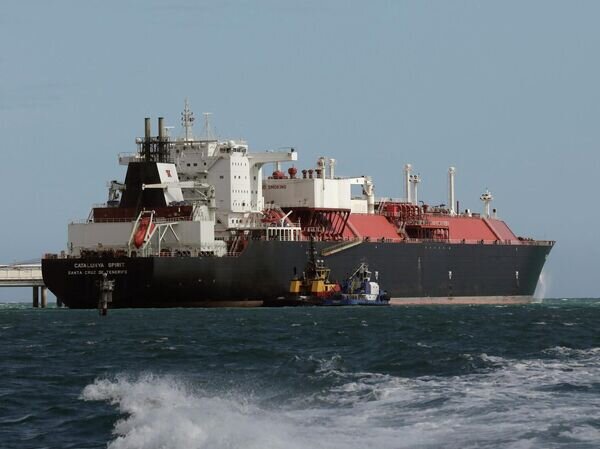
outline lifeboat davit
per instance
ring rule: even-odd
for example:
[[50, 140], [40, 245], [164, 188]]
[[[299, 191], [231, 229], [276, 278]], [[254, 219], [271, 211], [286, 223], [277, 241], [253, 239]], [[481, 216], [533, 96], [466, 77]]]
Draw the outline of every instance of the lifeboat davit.
[[147, 235], [151, 235], [154, 229], [155, 225], [151, 222], [150, 217], [144, 217], [140, 219], [138, 227], [134, 237], [134, 244], [138, 249], [145, 243]]

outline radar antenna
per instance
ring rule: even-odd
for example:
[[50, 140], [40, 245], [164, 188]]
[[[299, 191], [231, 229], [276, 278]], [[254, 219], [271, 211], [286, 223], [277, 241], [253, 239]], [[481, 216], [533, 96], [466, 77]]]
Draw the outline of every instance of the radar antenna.
[[181, 119], [185, 134], [185, 140], [188, 141], [193, 140], [192, 129], [195, 118], [192, 111], [190, 109], [188, 100], [186, 97], [184, 106], [184, 110], [181, 114]]

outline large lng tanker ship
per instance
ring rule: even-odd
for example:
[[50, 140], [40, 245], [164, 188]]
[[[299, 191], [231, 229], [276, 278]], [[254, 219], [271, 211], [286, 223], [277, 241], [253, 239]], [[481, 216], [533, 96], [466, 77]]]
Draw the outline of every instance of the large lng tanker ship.
[[[96, 308], [109, 284], [112, 300], [110, 307], [176, 307], [261, 305], [263, 300], [285, 295], [293, 272], [304, 268], [311, 240], [331, 272], [331, 279], [343, 279], [362, 262], [368, 262], [395, 303], [521, 303], [530, 301], [553, 242], [517, 237], [491, 208], [492, 195], [487, 191], [482, 195], [483, 213], [460, 212], [454, 197], [454, 168], [448, 170], [449, 204], [431, 207], [417, 201], [419, 178], [407, 164], [404, 171], [404, 199], [376, 198], [371, 177], [336, 177], [334, 159], [319, 158], [315, 167], [299, 171], [293, 164], [298, 158], [293, 148], [288, 151], [252, 153], [244, 141], [221, 141], [213, 137], [207, 120], [203, 138], [195, 138], [192, 132], [194, 118], [187, 104], [182, 114], [183, 136], [171, 139], [161, 117], [158, 121], [158, 135], [153, 137], [149, 118], [145, 122], [145, 137], [136, 139], [138, 152], [119, 155], [120, 164], [128, 166], [124, 182], [111, 181], [107, 203], [93, 208], [86, 220], [68, 224], [68, 248], [59, 255], [47, 254], [42, 261], [43, 279], [48, 288], [69, 308]], [[352, 197], [352, 186], [360, 186], [363, 195]], [[263, 166], [273, 166], [273, 172], [263, 178]], [[287, 172], [282, 171], [281, 164], [289, 164]]]

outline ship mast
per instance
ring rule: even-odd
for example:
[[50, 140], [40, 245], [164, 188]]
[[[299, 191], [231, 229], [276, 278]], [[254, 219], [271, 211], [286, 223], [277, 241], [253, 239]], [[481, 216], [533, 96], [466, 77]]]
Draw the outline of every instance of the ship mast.
[[214, 140], [214, 137], [211, 129], [210, 118], [212, 116], [212, 112], [205, 112], [203, 113], [204, 119], [204, 136], [203, 136], [205, 140]]
[[193, 140], [193, 136], [192, 132], [193, 124], [195, 118], [192, 111], [190, 109], [188, 100], [186, 97], [184, 106], [184, 110], [181, 114], [182, 127], [184, 128], [185, 135], [184, 137], [185, 141], [189, 141]]

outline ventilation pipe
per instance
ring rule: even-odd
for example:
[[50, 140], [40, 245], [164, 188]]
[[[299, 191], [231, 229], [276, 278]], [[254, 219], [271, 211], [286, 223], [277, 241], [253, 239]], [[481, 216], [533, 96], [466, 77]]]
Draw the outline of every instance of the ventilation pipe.
[[317, 162], [317, 171], [316, 169], [317, 174], [317, 178], [325, 178], [325, 170], [326, 168], [325, 157], [319, 157], [318, 161]]
[[329, 160], [330, 178], [330, 179], [334, 179], [334, 168], [336, 161], [335, 159], [331, 158]]
[[455, 204], [455, 176], [456, 168], [451, 166], [448, 171], [448, 206], [450, 215], [456, 215]]
[[375, 214], [375, 203], [374, 188], [372, 180], [370, 177], [365, 177], [363, 187], [365, 195], [367, 199], [367, 214]]
[[410, 176], [410, 181], [413, 185], [412, 189], [412, 204], [417, 205], [418, 205], [418, 185], [421, 181], [420, 175], [416, 174]]
[[410, 177], [411, 179], [411, 172], [412, 168], [411, 164], [406, 164], [404, 168], [405, 178], [405, 201], [408, 203], [412, 203], [411, 186]]

